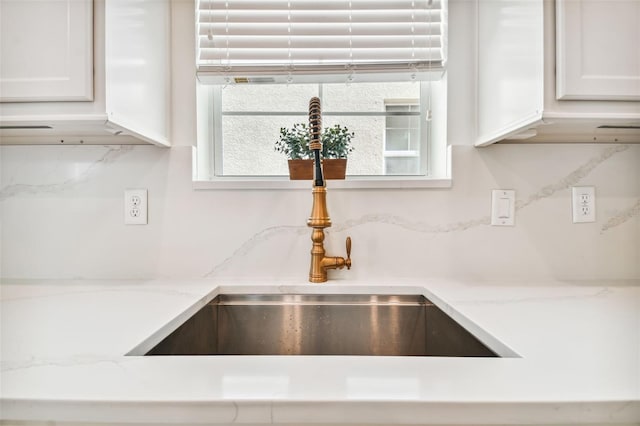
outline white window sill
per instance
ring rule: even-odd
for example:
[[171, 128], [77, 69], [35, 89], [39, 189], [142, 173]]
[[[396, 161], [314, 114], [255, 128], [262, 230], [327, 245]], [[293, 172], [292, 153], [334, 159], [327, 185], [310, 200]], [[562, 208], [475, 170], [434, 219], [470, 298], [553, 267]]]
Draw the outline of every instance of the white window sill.
[[[452, 178], [429, 178], [422, 176], [386, 176], [382, 177], [364, 176], [356, 176], [341, 180], [328, 180], [326, 184], [328, 189], [407, 189], [430, 188], [452, 188]], [[194, 180], [193, 187], [197, 190], [253, 190], [258, 189], [281, 190], [303, 189], [307, 190], [312, 187], [312, 181], [308, 180], [303, 181], [299, 180], [295, 181], [289, 180], [287, 176], [275, 176], [273, 177], [218, 177], [208, 181]]]

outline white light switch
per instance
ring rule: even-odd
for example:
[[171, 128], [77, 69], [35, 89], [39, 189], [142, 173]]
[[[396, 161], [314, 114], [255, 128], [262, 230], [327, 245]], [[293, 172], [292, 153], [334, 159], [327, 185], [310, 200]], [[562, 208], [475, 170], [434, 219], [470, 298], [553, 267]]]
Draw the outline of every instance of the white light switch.
[[515, 190], [492, 190], [492, 204], [491, 225], [496, 226], [514, 226], [515, 208]]
[[510, 200], [507, 198], [498, 198], [497, 203], [498, 201], [498, 218], [501, 219], [508, 219], [510, 216]]

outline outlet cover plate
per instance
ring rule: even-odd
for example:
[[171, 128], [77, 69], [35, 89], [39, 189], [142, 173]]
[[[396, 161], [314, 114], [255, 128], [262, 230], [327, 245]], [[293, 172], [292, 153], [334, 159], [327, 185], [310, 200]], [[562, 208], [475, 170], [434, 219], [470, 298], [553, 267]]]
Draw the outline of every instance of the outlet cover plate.
[[124, 195], [124, 223], [134, 225], [147, 225], [147, 189], [126, 189]]
[[595, 202], [595, 187], [591, 186], [583, 186], [579, 187], [572, 187], [572, 205], [573, 223], [582, 223], [595, 222], [596, 218], [595, 211], [596, 207]]

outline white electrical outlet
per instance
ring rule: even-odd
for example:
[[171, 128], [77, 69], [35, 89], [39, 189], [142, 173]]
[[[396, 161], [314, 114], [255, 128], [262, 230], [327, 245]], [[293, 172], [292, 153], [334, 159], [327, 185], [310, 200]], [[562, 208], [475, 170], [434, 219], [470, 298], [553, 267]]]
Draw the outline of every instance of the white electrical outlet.
[[126, 224], [147, 225], [147, 189], [126, 189], [124, 196], [124, 223]]
[[595, 213], [595, 187], [591, 186], [585, 186], [583, 187], [572, 187], [572, 201], [573, 223], [595, 222], [596, 218]]

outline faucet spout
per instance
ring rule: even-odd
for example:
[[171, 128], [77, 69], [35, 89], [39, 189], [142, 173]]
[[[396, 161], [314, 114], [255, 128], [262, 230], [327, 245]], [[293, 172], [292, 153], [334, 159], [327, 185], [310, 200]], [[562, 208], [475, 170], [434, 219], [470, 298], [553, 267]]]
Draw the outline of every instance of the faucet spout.
[[324, 186], [324, 182], [323, 173], [320, 156], [322, 148], [321, 136], [322, 130], [321, 103], [320, 99], [317, 97], [312, 97], [309, 103], [309, 119], [310, 139], [309, 148], [313, 151], [314, 157], [314, 186], [320, 187]]

